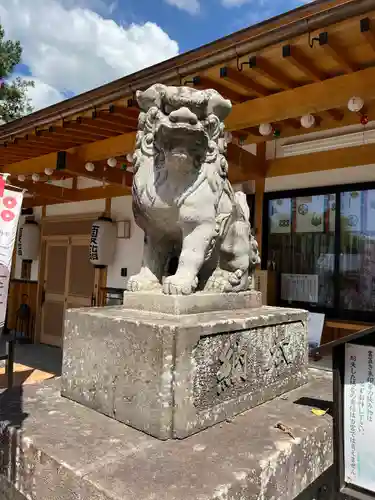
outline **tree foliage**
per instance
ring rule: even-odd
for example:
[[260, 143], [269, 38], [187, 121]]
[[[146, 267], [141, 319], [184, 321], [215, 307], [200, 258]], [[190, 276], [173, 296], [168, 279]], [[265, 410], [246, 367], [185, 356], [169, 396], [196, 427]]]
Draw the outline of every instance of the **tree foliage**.
[[0, 24], [0, 124], [8, 122], [21, 117], [29, 113], [33, 110], [30, 99], [27, 96], [27, 89], [34, 86], [34, 82], [22, 79], [21, 77], [13, 78], [12, 75], [17, 65], [21, 63], [22, 49], [20, 41], [5, 40], [5, 35], [4, 30]]

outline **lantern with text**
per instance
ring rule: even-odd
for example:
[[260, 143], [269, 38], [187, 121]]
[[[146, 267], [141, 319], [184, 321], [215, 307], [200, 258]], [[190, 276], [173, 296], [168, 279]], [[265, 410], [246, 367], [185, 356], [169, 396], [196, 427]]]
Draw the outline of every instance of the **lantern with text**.
[[92, 224], [90, 247], [90, 256], [89, 254], [90, 261], [96, 268], [103, 268], [111, 264], [113, 260], [116, 244], [116, 225], [113, 223], [111, 218], [101, 217]]
[[334, 459], [337, 477], [337, 492], [342, 499], [353, 498], [360, 500], [375, 499], [375, 327], [371, 327], [343, 338], [332, 343], [334, 384], [333, 388], [334, 398]]
[[40, 248], [40, 228], [37, 222], [33, 221], [26, 221], [24, 225], [19, 228], [17, 240], [17, 254], [22, 260], [27, 261], [39, 260]]

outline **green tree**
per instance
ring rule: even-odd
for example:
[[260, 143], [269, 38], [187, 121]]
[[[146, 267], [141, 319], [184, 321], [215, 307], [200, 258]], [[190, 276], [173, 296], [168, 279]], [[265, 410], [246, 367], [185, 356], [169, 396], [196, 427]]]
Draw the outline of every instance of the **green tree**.
[[27, 96], [27, 89], [34, 86], [34, 82], [22, 79], [21, 77], [12, 78], [15, 67], [21, 62], [22, 48], [19, 41], [5, 40], [5, 35], [4, 30], [0, 24], [0, 124], [8, 122], [21, 117], [29, 113], [33, 110], [30, 99]]

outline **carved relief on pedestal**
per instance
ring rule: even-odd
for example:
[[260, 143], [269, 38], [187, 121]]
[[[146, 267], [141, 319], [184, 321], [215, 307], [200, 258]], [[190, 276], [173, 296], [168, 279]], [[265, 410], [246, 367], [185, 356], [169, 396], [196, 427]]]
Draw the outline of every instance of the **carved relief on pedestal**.
[[194, 351], [195, 381], [195, 405], [202, 408], [212, 405], [214, 401], [218, 403], [239, 397], [244, 394], [262, 392], [273, 384], [281, 384], [300, 369], [305, 363], [306, 347], [305, 337], [300, 333], [304, 331], [304, 325], [300, 322], [295, 322], [255, 328], [256, 329], [205, 337], [200, 340]]
[[221, 366], [217, 373], [217, 378], [218, 384], [217, 391], [219, 395], [228, 387], [242, 381], [246, 381], [247, 377], [247, 353], [246, 346], [242, 344], [240, 340], [238, 339], [233, 342], [229, 341], [226, 343], [222, 352], [219, 357], [219, 359]]

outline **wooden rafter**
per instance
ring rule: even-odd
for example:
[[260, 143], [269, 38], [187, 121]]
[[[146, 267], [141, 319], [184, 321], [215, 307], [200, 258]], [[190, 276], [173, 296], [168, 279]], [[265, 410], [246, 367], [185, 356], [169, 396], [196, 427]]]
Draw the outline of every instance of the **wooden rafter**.
[[126, 131], [125, 129], [129, 130], [128, 131], [137, 129], [137, 120], [129, 117], [120, 115], [120, 114], [116, 115], [109, 110], [107, 111], [96, 111], [92, 112], [92, 118], [93, 122], [104, 126], [108, 124], [112, 126], [118, 126], [122, 130]]
[[239, 130], [249, 127], [257, 126], [261, 123], [270, 123], [282, 121], [291, 118], [299, 117], [312, 112], [317, 113], [345, 106], [352, 95], [358, 94], [365, 100], [371, 100], [375, 98], [375, 68], [368, 68], [351, 74], [343, 75], [308, 85], [239, 104], [235, 105], [225, 124], [229, 130]]
[[286, 90], [294, 87], [295, 83], [286, 75], [267, 61], [264, 57], [258, 56], [252, 56], [249, 61], [251, 70], [270, 80], [280, 88]]
[[82, 130], [77, 130], [73, 133], [64, 126], [60, 126], [52, 126], [47, 130], [39, 131], [42, 137], [46, 137], [63, 138], [61, 139], [69, 141], [73, 134], [81, 143], [90, 142], [95, 140], [91, 134], [86, 132]]
[[371, 46], [374, 51], [375, 51], [375, 35], [371, 20], [370, 18], [365, 18], [361, 20], [360, 25], [361, 32], [369, 45]]
[[108, 117], [120, 117], [125, 122], [123, 123], [128, 123], [135, 127], [137, 127], [138, 122], [139, 108], [133, 107], [129, 108], [125, 108], [117, 105], [110, 105], [108, 111], [102, 109], [99, 114]]
[[201, 77], [194, 79], [194, 87], [201, 89], [207, 89], [212, 88], [218, 91], [222, 95], [226, 98], [231, 100], [232, 102], [237, 103], [245, 101], [249, 97], [244, 95], [243, 95], [238, 92], [231, 89], [222, 84], [221, 84], [210, 78], [206, 77]]
[[120, 124], [112, 123], [109, 121], [100, 121], [97, 119], [92, 119], [84, 117], [77, 118], [77, 124], [82, 126], [86, 129], [92, 131], [93, 133], [106, 134], [109, 136], [111, 136], [132, 131], [132, 128]]
[[356, 66], [349, 58], [346, 51], [339, 45], [335, 41], [332, 37], [328, 37], [328, 34], [324, 34], [327, 36], [320, 36], [320, 46], [323, 47], [324, 51], [338, 63], [340, 67], [343, 67], [345, 71], [351, 73], [355, 72], [358, 68]]
[[227, 66], [220, 69], [220, 76], [221, 78], [229, 81], [241, 86], [243, 88], [248, 92], [251, 91], [254, 95], [258, 96], [266, 96], [270, 94], [270, 91], [252, 79], [242, 72], [231, 67]]
[[91, 136], [93, 140], [99, 140], [113, 136], [116, 132], [106, 131], [108, 130], [99, 129], [94, 125], [83, 123], [84, 118], [78, 117], [75, 121], [69, 122], [65, 122], [64, 127], [66, 129], [73, 132], [77, 131], [81, 131], [86, 133]]
[[314, 82], [319, 81], [325, 80], [328, 76], [323, 71], [316, 67], [312, 60], [305, 55], [299, 47], [288, 44], [290, 45], [285, 45], [282, 49], [283, 58], [289, 62]]
[[67, 149], [81, 144], [81, 141], [79, 139], [72, 137], [68, 140], [68, 139], [64, 140], [48, 135], [43, 136], [38, 130], [35, 134], [27, 134], [24, 139], [29, 144], [37, 145], [44, 144], [51, 146], [55, 149]]

